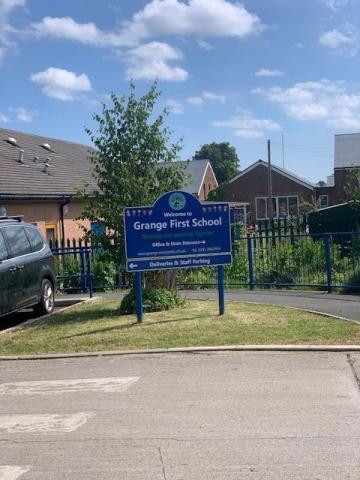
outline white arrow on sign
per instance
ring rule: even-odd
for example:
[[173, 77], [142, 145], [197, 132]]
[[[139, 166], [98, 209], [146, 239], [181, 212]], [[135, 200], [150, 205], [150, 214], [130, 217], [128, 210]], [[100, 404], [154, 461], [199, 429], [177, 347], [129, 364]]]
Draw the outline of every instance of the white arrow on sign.
[[129, 266], [131, 269], [132, 269], [138, 266], [138, 265], [134, 263], [130, 263]]

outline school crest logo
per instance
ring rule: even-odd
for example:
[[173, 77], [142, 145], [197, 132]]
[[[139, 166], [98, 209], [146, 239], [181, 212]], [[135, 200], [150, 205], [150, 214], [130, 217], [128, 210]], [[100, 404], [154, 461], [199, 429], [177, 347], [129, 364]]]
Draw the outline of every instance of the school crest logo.
[[181, 210], [185, 207], [186, 203], [186, 199], [184, 195], [180, 192], [175, 192], [171, 194], [169, 198], [169, 203], [170, 207], [174, 210]]

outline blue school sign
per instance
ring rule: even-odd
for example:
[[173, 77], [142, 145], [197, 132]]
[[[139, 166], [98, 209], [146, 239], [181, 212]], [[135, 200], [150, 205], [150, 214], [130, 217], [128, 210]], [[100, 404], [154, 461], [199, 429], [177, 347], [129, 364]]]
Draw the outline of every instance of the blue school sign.
[[187, 268], [230, 264], [231, 258], [230, 215], [228, 203], [202, 203], [193, 195], [180, 191], [166, 193], [158, 199], [152, 207], [129, 207], [124, 209], [125, 241], [127, 262], [126, 267], [128, 272], [169, 269], [174, 268]]

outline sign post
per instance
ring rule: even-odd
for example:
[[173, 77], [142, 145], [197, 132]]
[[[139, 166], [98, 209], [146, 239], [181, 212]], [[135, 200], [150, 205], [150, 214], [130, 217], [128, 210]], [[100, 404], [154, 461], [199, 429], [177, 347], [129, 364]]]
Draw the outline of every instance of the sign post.
[[224, 294], [224, 266], [222, 265], [217, 267], [218, 269], [218, 288], [219, 308], [219, 315], [223, 315], [225, 311]]
[[142, 323], [143, 319], [143, 312], [142, 291], [142, 276], [141, 272], [136, 272], [135, 275], [135, 291], [136, 301], [137, 319], [138, 323]]
[[[153, 206], [125, 207], [124, 212], [126, 267], [127, 271], [136, 273], [144, 271], [212, 266], [218, 266], [219, 304], [220, 315], [224, 313], [224, 265], [232, 262], [231, 249], [230, 220], [229, 204], [223, 202], [206, 202], [202, 203], [194, 196], [184, 191], [175, 191], [166, 193], [157, 199]], [[137, 304], [138, 322], [142, 320], [141, 279], [136, 275]]]

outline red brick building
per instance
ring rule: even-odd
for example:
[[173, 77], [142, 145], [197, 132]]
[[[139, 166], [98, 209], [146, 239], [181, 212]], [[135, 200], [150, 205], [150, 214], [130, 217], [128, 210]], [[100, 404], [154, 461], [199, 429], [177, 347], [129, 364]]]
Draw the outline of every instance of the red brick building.
[[[224, 200], [231, 202], [241, 202], [250, 204], [250, 221], [255, 222], [268, 219], [270, 215], [269, 190], [269, 168], [266, 162], [259, 160], [247, 168], [231, 180], [225, 190], [224, 195]], [[298, 215], [300, 211], [301, 205], [304, 201], [311, 201], [315, 196], [315, 186], [310, 182], [291, 173], [286, 170], [272, 164], [271, 169], [272, 199], [272, 214], [274, 218], [279, 218]]]

